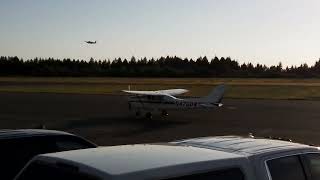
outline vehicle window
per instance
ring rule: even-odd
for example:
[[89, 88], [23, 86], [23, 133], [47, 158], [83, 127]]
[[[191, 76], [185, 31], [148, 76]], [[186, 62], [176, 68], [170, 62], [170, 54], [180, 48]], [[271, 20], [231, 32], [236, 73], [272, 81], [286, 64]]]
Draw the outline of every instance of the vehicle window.
[[35, 161], [27, 167], [17, 179], [20, 180], [59, 180], [64, 179], [73, 180], [71, 179], [78, 180], [98, 180], [99, 178], [93, 176], [78, 172], [78, 171], [77, 167], [67, 165], [61, 166], [56, 166], [45, 164], [41, 162]]
[[59, 151], [64, 151], [80, 149], [92, 148], [96, 147], [96, 146], [82, 139], [77, 137], [62, 136], [60, 137], [56, 137], [55, 140], [55, 144], [58, 152]]
[[172, 178], [166, 179], [169, 180], [194, 180], [198, 179], [205, 180], [244, 180], [245, 178], [244, 174], [242, 172], [239, 168], [231, 168], [233, 169], [220, 170], [211, 172], [196, 174], [183, 176], [179, 177]]
[[299, 157], [300, 156], [288, 156], [290, 157], [285, 157], [272, 160], [269, 160], [267, 163], [270, 173], [272, 180], [305, 180], [306, 178], [305, 172], [304, 172], [301, 161]]
[[56, 147], [51, 143], [47, 143], [41, 140], [41, 138], [22, 138], [20, 139], [1, 140], [0, 142], [1, 150], [1, 154], [0, 159], [1, 157], [0, 169], [5, 169], [5, 171], [1, 171], [0, 175], [0, 179], [11, 179], [26, 165], [28, 161], [36, 155], [55, 151]]
[[96, 146], [82, 139], [77, 137], [62, 136], [60, 137], [33, 137], [12, 139], [4, 140], [0, 140], [1, 152], [0, 156], [2, 163], [0, 163], [0, 169], [6, 169], [6, 171], [0, 173], [0, 180], [12, 179], [27, 163], [30, 160], [35, 156], [39, 154], [49, 153], [53, 152], [71, 150], [77, 149], [92, 148]]
[[67, 141], [60, 140], [62, 141], [58, 141], [57, 140], [56, 145], [59, 151], [65, 151], [69, 150], [84, 149], [89, 147], [85, 144], [82, 144], [78, 142], [71, 141], [65, 140]]
[[307, 154], [303, 156], [305, 157], [304, 158], [306, 162], [310, 172], [311, 180], [319, 180], [320, 178], [320, 154]]

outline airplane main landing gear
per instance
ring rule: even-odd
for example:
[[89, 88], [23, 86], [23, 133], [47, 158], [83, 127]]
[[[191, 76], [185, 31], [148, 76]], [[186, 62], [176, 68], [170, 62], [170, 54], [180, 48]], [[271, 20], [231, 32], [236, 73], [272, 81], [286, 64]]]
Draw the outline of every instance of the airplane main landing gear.
[[145, 115], [147, 119], [152, 119], [152, 113], [151, 112], [147, 112], [146, 115]]
[[162, 116], [168, 116], [168, 114], [166, 110], [162, 110], [162, 114], [161, 112]]

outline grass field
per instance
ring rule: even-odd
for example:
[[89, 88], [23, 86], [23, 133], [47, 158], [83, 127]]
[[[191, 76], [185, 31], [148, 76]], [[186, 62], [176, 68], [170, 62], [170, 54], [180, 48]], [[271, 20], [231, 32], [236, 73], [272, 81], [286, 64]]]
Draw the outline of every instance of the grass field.
[[320, 100], [320, 79], [257, 79], [227, 78], [34, 78], [12, 77], [2, 77], [0, 80], [0, 92], [11, 92], [34, 93], [60, 93], [95, 94], [120, 94], [122, 89], [128, 89], [129, 84], [132, 90], [153, 90], [173, 88], [185, 88], [191, 91], [185, 95], [192, 96], [201, 96], [205, 95], [215, 86], [222, 83], [227, 85], [226, 98], [241, 98], [264, 99], [301, 99]]

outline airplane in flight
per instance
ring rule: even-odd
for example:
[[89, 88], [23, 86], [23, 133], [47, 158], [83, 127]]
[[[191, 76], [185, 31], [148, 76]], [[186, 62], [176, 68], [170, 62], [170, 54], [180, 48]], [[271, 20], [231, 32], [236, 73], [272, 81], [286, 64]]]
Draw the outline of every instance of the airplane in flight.
[[176, 109], [180, 110], [187, 109], [204, 109], [220, 107], [224, 104], [221, 103], [225, 90], [225, 85], [220, 85], [215, 88], [206, 96], [198, 98], [189, 98], [183, 99], [174, 96], [183, 94], [189, 91], [185, 89], [174, 89], [151, 91], [141, 91], [121, 90], [124, 92], [129, 94], [128, 100], [129, 110], [136, 112], [136, 117], [144, 114], [147, 119], [152, 119], [152, 114], [159, 113], [163, 116], [168, 116], [167, 110], [171, 110]]
[[96, 41], [84, 41], [88, 44], [96, 44], [98, 42]]

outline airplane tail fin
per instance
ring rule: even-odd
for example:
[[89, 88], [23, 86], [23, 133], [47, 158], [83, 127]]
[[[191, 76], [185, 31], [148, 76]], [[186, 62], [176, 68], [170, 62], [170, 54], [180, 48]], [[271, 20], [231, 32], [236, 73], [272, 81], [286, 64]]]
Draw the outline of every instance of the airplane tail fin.
[[219, 85], [210, 92], [209, 95], [208, 95], [203, 98], [205, 101], [213, 103], [220, 104], [223, 98], [225, 91], [225, 85], [223, 84], [221, 85]]

